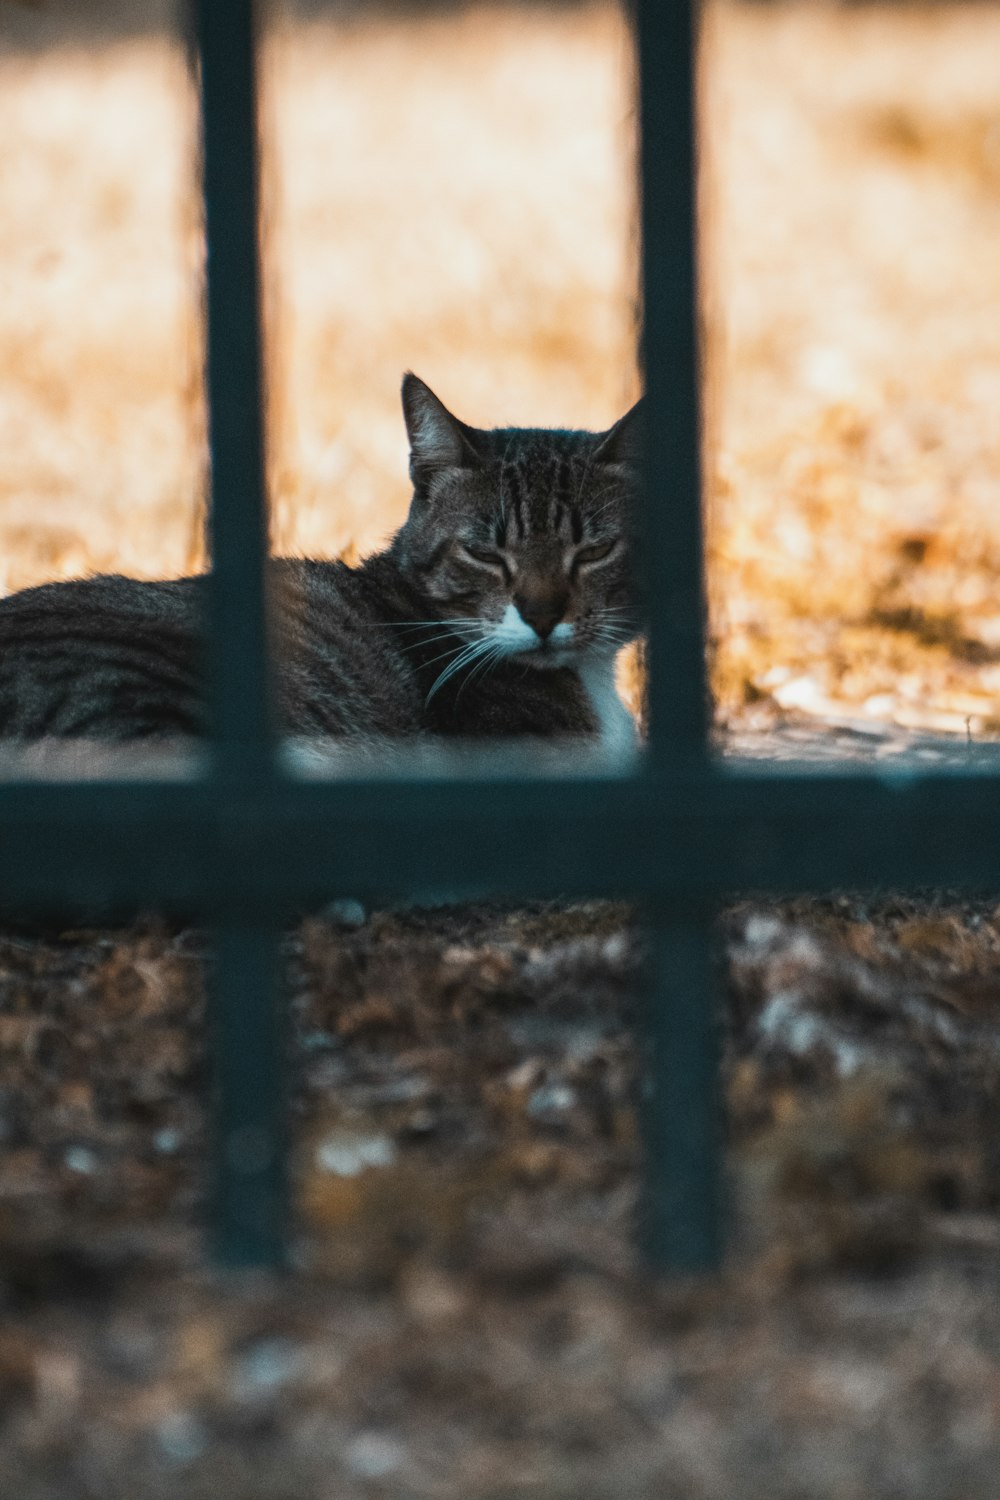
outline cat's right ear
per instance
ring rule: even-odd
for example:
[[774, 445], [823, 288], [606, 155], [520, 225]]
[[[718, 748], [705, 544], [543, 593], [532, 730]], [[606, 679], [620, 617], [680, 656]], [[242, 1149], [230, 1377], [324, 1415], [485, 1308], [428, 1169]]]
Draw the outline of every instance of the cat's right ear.
[[601, 439], [591, 461], [600, 463], [637, 465], [641, 457], [644, 419], [644, 398], [640, 398], [635, 404]]
[[415, 485], [436, 471], [447, 468], [467, 467], [479, 461], [472, 431], [449, 411], [429, 387], [412, 372], [406, 372], [402, 385], [402, 404], [410, 446], [410, 475]]

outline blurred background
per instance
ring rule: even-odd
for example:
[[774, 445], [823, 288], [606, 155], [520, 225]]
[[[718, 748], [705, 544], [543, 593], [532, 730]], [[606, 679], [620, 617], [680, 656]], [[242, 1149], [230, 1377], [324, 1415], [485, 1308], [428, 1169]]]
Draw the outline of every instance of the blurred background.
[[[708, 0], [702, 54], [706, 476], [715, 689], [722, 722], [884, 720], [981, 736], [1000, 729], [1000, 9], [987, 5], [853, 6]], [[351, 557], [382, 545], [409, 501], [398, 379], [414, 367], [460, 415], [477, 424], [608, 426], [638, 394], [634, 70], [626, 16], [614, 5], [376, 8], [281, 2], [268, 6], [262, 71], [270, 467], [275, 551]], [[195, 119], [180, 6], [167, 0], [0, 0], [0, 591], [102, 569], [160, 577], [200, 567], [204, 462]]]

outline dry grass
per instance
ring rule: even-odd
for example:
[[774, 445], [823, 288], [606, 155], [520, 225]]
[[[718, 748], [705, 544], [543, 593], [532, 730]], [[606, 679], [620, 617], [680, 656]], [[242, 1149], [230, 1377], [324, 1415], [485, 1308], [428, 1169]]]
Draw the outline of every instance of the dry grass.
[[[627, 39], [615, 14], [597, 10], [578, 17], [500, 13], [409, 23], [294, 27], [286, 14], [273, 29], [266, 66], [268, 282], [274, 544], [280, 551], [322, 553], [377, 546], [402, 518], [408, 498], [398, 386], [402, 370], [413, 365], [471, 420], [609, 424], [636, 393], [628, 220], [631, 187], [621, 163], [631, 127]], [[47, 577], [113, 567], [152, 577], [197, 564], [201, 452], [197, 279], [200, 251], [193, 171], [191, 107], [180, 49], [154, 40], [102, 51], [5, 61], [0, 126], [9, 150], [0, 171], [0, 250], [11, 295], [0, 310], [0, 408], [5, 451], [0, 584], [10, 589]]]
[[942, 728], [996, 729], [1000, 666], [1000, 603], [994, 590], [1000, 557], [1000, 260], [995, 253], [1000, 220], [1000, 15], [993, 9], [724, 8], [713, 11], [709, 48], [713, 393], [712, 550], [720, 696], [726, 708], [774, 691], [783, 703], [827, 715], [852, 710]]
[[3, 58], [0, 64], [0, 247], [4, 292], [0, 308], [0, 586], [10, 590], [41, 579], [112, 567], [148, 575], [182, 570], [191, 559], [193, 527], [201, 481], [199, 361], [194, 292], [197, 240], [189, 171], [192, 137], [181, 56], [156, 43], [137, 43], [88, 55], [76, 53]]
[[[865, 714], [983, 733], [1000, 725], [1000, 607], [992, 597], [1000, 550], [1000, 257], [999, 15], [989, 8], [887, 11], [717, 4], [709, 11], [705, 55], [711, 539], [716, 684], [724, 714], [775, 702], [822, 715]], [[274, 27], [267, 63], [269, 288], [273, 526], [279, 550], [324, 553], [376, 546], [400, 519], [408, 496], [396, 388], [401, 369], [413, 365], [472, 421], [607, 424], [635, 394], [631, 69], [627, 33], [614, 9], [470, 13], [448, 19]], [[0, 306], [0, 589], [110, 566], [152, 577], [197, 565], [202, 457], [197, 282], [200, 248], [193, 184], [190, 100], [179, 48], [151, 38], [86, 52], [9, 56], [0, 62], [0, 253], [6, 293]]]

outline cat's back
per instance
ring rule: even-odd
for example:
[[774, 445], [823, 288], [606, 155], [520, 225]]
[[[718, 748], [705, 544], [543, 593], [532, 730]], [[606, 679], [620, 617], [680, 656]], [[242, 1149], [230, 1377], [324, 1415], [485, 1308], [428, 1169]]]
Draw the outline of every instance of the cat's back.
[[[151, 582], [106, 574], [83, 580], [44, 584], [0, 600], [0, 737], [23, 739], [76, 736], [118, 740], [203, 735], [206, 729], [205, 616], [208, 596], [204, 577]], [[340, 563], [277, 559], [270, 566], [276, 653], [276, 686], [281, 727], [287, 734], [343, 737], [408, 735], [420, 731], [421, 699], [404, 653], [380, 614], [402, 586], [391, 570], [352, 569]]]
[[55, 634], [69, 622], [98, 629], [101, 619], [118, 618], [134, 622], [171, 622], [177, 626], [190, 625], [197, 617], [203, 585], [202, 577], [185, 577], [168, 580], [147, 581], [116, 574], [104, 574], [86, 578], [46, 583], [23, 589], [0, 599], [0, 638], [11, 638], [23, 634], [32, 625]]
[[26, 740], [52, 736], [87, 736], [122, 739], [199, 733], [203, 722], [199, 630], [201, 581], [193, 578], [148, 583], [114, 574], [87, 579], [46, 584], [20, 591], [0, 601], [0, 735]]

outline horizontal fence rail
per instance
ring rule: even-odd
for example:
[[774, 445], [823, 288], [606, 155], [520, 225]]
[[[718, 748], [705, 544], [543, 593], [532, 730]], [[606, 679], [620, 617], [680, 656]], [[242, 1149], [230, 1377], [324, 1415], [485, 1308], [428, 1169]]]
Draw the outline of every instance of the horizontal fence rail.
[[928, 885], [985, 888], [996, 882], [1000, 842], [1000, 774], [942, 773], [881, 779], [866, 773], [769, 772], [723, 770], [702, 779], [675, 777], [662, 790], [639, 779], [623, 781], [388, 782], [279, 785], [255, 795], [206, 785], [0, 785], [0, 906], [7, 909], [135, 908], [152, 904], [186, 912], [292, 914], [335, 896], [432, 897], [505, 891], [550, 895], [615, 894], [682, 904], [732, 892]]

